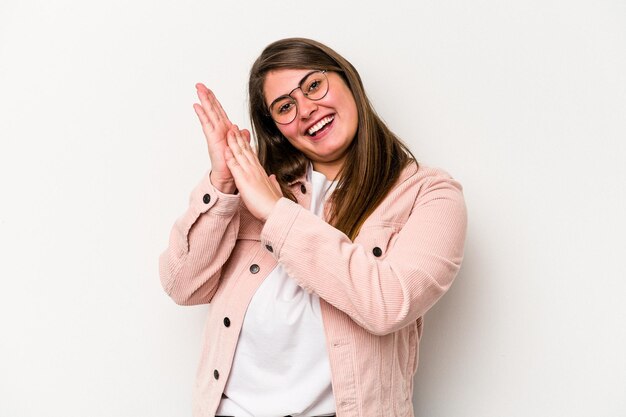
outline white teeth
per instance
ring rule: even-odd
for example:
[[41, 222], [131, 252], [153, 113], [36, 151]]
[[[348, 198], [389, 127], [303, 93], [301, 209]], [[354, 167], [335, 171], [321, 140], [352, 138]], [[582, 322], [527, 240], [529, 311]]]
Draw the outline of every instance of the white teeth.
[[328, 116], [321, 120], [310, 128], [307, 130], [308, 134], [313, 136], [313, 135], [323, 127], [329, 123], [334, 119], [334, 116]]

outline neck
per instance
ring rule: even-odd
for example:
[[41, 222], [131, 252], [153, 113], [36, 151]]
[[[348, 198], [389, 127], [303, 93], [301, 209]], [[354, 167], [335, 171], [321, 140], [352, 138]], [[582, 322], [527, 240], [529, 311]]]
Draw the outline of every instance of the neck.
[[323, 174], [327, 179], [332, 181], [339, 179], [339, 173], [343, 165], [343, 160], [338, 161], [328, 162], [317, 162], [313, 161], [312, 164], [314, 170]]

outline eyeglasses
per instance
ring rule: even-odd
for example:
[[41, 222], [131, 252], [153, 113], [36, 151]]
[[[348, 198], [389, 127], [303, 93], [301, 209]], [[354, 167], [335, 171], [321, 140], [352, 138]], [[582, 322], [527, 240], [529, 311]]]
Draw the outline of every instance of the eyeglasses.
[[298, 113], [297, 101], [291, 96], [295, 91], [300, 89], [305, 97], [313, 101], [320, 100], [325, 97], [328, 92], [329, 86], [326, 70], [317, 70], [309, 73], [300, 81], [299, 85], [288, 94], [279, 97], [272, 102], [269, 107], [270, 116], [277, 124], [288, 124], [295, 120]]

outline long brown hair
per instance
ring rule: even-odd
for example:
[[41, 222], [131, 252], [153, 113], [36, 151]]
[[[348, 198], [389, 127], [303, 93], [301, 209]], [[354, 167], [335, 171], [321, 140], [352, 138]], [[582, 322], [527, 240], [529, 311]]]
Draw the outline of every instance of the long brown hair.
[[333, 71], [341, 76], [354, 96], [358, 113], [358, 127], [355, 137], [347, 151], [347, 157], [340, 171], [337, 186], [332, 195], [329, 222], [352, 239], [356, 237], [362, 224], [381, 202], [394, 185], [405, 165], [415, 160], [407, 147], [385, 124], [375, 112], [366, 95], [360, 76], [351, 63], [330, 48], [316, 41], [303, 38], [289, 38], [274, 42], [266, 47], [252, 66], [249, 82], [250, 114], [254, 136], [256, 137], [260, 161], [268, 174], [275, 174], [285, 197], [295, 200], [287, 185], [305, 174], [309, 161], [305, 155], [290, 144], [278, 129], [269, 114], [265, 101], [263, 88], [267, 73], [277, 69], [308, 69]]

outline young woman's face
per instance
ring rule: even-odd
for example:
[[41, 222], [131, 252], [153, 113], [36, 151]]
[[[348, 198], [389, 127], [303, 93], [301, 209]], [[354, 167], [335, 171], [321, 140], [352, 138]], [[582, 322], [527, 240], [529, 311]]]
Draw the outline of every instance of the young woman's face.
[[345, 160], [347, 150], [356, 134], [358, 123], [358, 114], [356, 105], [353, 95], [344, 81], [337, 73], [331, 72], [326, 73], [329, 85], [327, 94], [321, 99], [314, 101], [306, 97], [300, 89], [294, 90], [306, 76], [312, 72], [310, 69], [282, 69], [269, 72], [266, 76], [264, 84], [264, 94], [266, 105], [270, 105], [277, 98], [290, 93], [297, 105], [297, 115], [291, 123], [285, 124], [276, 124], [281, 133], [285, 136], [294, 147], [302, 152], [312, 161], [314, 169], [324, 174], [328, 179], [333, 179], [341, 168]]

